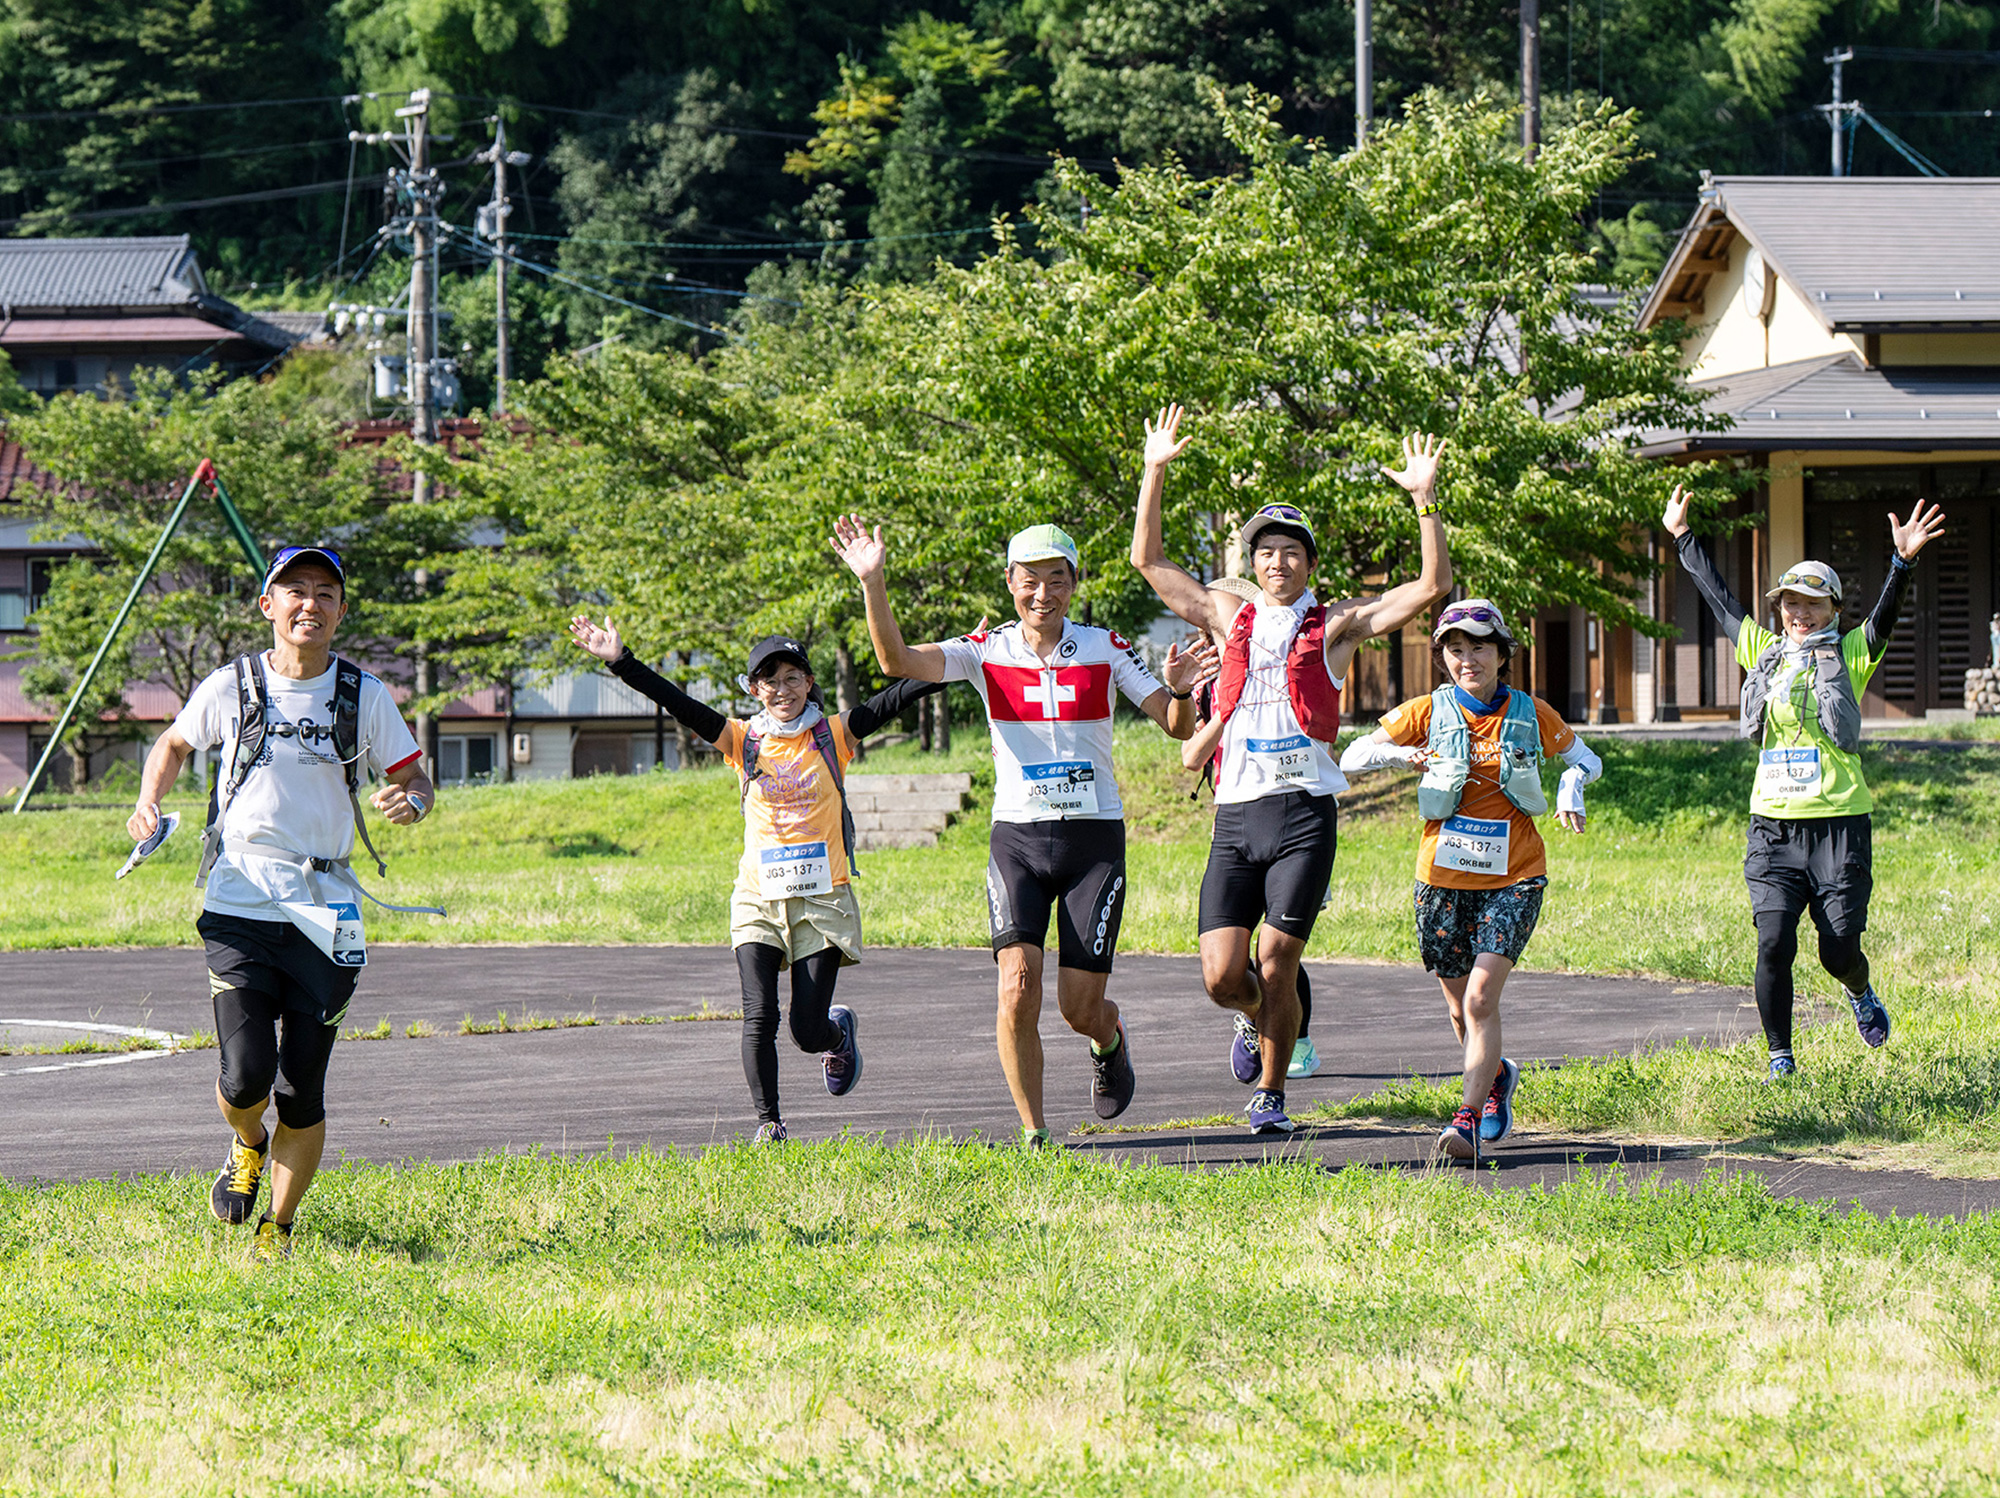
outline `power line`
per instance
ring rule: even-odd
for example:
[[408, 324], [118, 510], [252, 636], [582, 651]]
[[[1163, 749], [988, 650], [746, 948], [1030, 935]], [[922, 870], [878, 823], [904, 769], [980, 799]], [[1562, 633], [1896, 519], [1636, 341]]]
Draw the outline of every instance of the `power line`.
[[569, 285], [587, 294], [705, 334], [733, 340], [737, 336], [727, 330], [691, 321], [603, 291], [568, 276], [552, 267], [524, 259], [511, 253], [504, 253], [471, 237], [461, 227], [443, 224], [444, 232], [453, 237], [470, 240], [473, 248], [495, 258], [504, 258], [508, 263], [535, 271], [549, 279]]
[[0, 123], [100, 118], [130, 118], [230, 110], [293, 106], [321, 103], [340, 103], [353, 96], [329, 95], [279, 99], [268, 99], [201, 104], [155, 105], [115, 105], [95, 109], [25, 112], [0, 114]]
[[765, 250], [830, 248], [871, 243], [957, 237], [994, 232], [989, 223], [975, 228], [894, 235], [849, 237], [834, 239], [767, 242], [752, 241], [695, 242], [691, 241], [635, 241], [578, 236], [519, 233], [511, 237], [580, 244], [665, 249], [685, 251], [716, 250], [742, 251], [748, 249]]
[[44, 178], [77, 171], [112, 172], [224, 159], [232, 159], [277, 154], [341, 143], [345, 137], [333, 137], [274, 145], [143, 160], [124, 160], [102, 163], [67, 163], [63, 166], [19, 171], [17, 175], [23, 178]]
[[[301, 198], [346, 189], [347, 179], [335, 179], [330, 181], [244, 193], [131, 207], [70, 212], [54, 209], [47, 209], [0, 220], [0, 227], [12, 227], [37, 217], [47, 216], [66, 222], [102, 221], [247, 203]], [[379, 175], [357, 180], [364, 186], [379, 186], [386, 178]]]

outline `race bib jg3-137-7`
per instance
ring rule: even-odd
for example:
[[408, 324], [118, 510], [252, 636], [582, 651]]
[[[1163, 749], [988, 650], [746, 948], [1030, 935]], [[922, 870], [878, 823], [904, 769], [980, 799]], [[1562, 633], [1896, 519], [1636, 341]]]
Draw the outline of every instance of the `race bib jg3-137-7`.
[[827, 844], [822, 842], [761, 848], [758, 853], [758, 869], [761, 895], [768, 901], [831, 893], [832, 885]]

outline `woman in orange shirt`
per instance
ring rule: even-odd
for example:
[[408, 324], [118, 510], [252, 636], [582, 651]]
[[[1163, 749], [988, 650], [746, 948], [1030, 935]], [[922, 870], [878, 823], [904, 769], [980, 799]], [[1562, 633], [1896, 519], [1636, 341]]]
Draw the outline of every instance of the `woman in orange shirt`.
[[1424, 769], [1418, 805], [1426, 820], [1418, 854], [1414, 901], [1419, 944], [1427, 969], [1438, 976], [1465, 1057], [1461, 1107], [1440, 1135], [1439, 1148], [1453, 1159], [1475, 1159], [1478, 1141], [1496, 1142], [1510, 1134], [1518, 1067], [1502, 1055], [1499, 996], [1536, 926], [1547, 882], [1546, 852], [1533, 818], [1548, 811], [1539, 773], [1545, 756], [1560, 756], [1567, 765], [1558, 790], [1558, 820], [1580, 834], [1586, 821], [1581, 788], [1601, 775], [1602, 764], [1548, 704], [1506, 685], [1516, 645], [1497, 606], [1482, 598], [1445, 606], [1433, 631], [1433, 660], [1447, 684], [1388, 713], [1374, 734], [1350, 743], [1340, 766], [1349, 775], [1394, 764]]
[[863, 1070], [853, 1010], [831, 1003], [838, 971], [861, 960], [860, 912], [850, 882], [851, 824], [846, 814], [843, 781], [859, 741], [943, 685], [903, 680], [847, 713], [825, 715], [804, 645], [785, 636], [766, 637], [751, 650], [745, 680], [763, 710], [749, 720], [729, 718], [681, 690], [636, 659], [613, 627], [578, 615], [569, 626], [575, 643], [718, 750], [741, 778], [746, 842], [731, 900], [731, 938], [739, 969], [744, 1007], [743, 1064], [760, 1123], [753, 1143], [773, 1143], [789, 1137], [780, 1113], [777, 1082], [778, 974], [789, 966], [792, 976], [791, 1034], [799, 1050], [821, 1053], [826, 1090], [836, 1098], [853, 1090]]

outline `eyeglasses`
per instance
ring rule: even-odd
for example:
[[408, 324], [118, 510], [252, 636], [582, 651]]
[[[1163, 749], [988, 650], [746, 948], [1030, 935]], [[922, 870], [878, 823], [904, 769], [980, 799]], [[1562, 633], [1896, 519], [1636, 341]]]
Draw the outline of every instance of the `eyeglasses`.
[[1463, 621], [1499, 626], [1503, 621], [1498, 611], [1482, 605], [1454, 605], [1446, 609], [1438, 621], [1440, 626]]
[[1305, 516], [1299, 508], [1286, 503], [1272, 503], [1260, 507], [1256, 514], [1260, 518], [1270, 518], [1305, 525]]

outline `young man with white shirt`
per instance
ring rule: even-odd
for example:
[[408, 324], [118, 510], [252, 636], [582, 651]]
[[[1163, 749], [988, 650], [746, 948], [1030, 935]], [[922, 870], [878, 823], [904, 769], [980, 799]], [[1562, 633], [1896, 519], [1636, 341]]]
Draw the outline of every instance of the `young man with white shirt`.
[[[1170, 610], [1197, 629], [1226, 640], [1215, 686], [1215, 828], [1200, 898], [1200, 948], [1205, 988], [1214, 1003], [1237, 1013], [1230, 1063], [1239, 1081], [1257, 1085], [1246, 1113], [1255, 1132], [1291, 1132], [1283, 1091], [1301, 1020], [1297, 989], [1298, 968], [1328, 886], [1335, 854], [1337, 795], [1347, 787], [1333, 753], [1347, 671], [1360, 644], [1400, 629], [1446, 595], [1453, 578], [1434, 485], [1444, 442], [1425, 436], [1404, 438], [1402, 469], [1383, 469], [1416, 503], [1422, 560], [1420, 576], [1381, 595], [1321, 604], [1309, 586], [1318, 546], [1305, 514], [1290, 504], [1266, 504], [1245, 521], [1241, 538], [1260, 592], [1252, 603], [1205, 585], [1165, 555], [1161, 509], [1166, 467], [1192, 440], [1176, 438], [1182, 408], [1169, 406], [1148, 422], [1131, 560]], [[1252, 931], [1263, 920], [1252, 963]]]
[[[212, 1211], [227, 1224], [249, 1221], [267, 1163], [273, 1176], [269, 1206], [258, 1224], [253, 1251], [260, 1263], [288, 1257], [294, 1216], [320, 1162], [325, 1136], [324, 1075], [363, 962], [359, 890], [347, 865], [361, 814], [351, 794], [347, 764], [385, 779], [370, 801], [393, 825], [420, 821], [435, 799], [417, 745], [385, 685], [332, 653], [332, 639], [347, 610], [341, 557], [326, 546], [280, 550], [268, 571], [258, 605], [274, 631], [272, 648], [222, 668], [204, 680], [149, 753], [129, 834], [141, 842], [160, 826], [160, 800], [192, 753], [224, 748], [212, 796], [216, 814], [206, 838], [204, 907], [196, 925], [205, 942], [220, 1053], [219, 1108], [233, 1131], [227, 1158], [211, 1192]], [[264, 1111], [275, 1100], [278, 1125], [267, 1131]]]
[[1043, 1108], [1043, 1053], [1038, 1028], [1047, 927], [1053, 912], [1058, 930], [1057, 998], [1064, 1020], [1092, 1043], [1094, 1112], [1114, 1119], [1129, 1105], [1136, 1086], [1127, 1037], [1117, 1006], [1104, 996], [1123, 912], [1126, 877], [1122, 803], [1112, 764], [1113, 710], [1120, 692], [1171, 736], [1183, 740], [1195, 730], [1192, 689], [1213, 662], [1212, 650], [1170, 648], [1163, 687], [1124, 639], [1111, 630], [1075, 624], [1066, 617], [1080, 576], [1078, 548], [1066, 532], [1048, 523], [1022, 530], [1009, 541], [1005, 578], [1020, 618], [996, 629], [932, 644], [907, 647], [888, 601], [885, 578], [886, 550], [879, 526], [870, 534], [857, 516], [837, 520], [834, 547], [863, 584], [868, 625], [880, 668], [888, 675], [924, 681], [966, 681], [980, 694], [989, 718], [997, 774], [988, 881], [990, 936], [999, 969], [998, 1047], [1028, 1148], [1049, 1144]]

